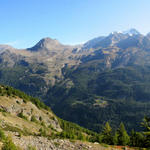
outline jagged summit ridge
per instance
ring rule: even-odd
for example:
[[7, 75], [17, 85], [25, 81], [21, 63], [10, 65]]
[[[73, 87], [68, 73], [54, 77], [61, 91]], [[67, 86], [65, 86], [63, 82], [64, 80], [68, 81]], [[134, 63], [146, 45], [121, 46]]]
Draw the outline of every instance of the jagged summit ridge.
[[132, 28], [126, 31], [116, 31], [112, 32], [107, 36], [101, 36], [93, 39], [87, 42], [83, 45], [83, 49], [97, 48], [100, 47], [105, 48], [111, 46], [115, 46], [120, 42], [126, 39], [131, 38], [137, 38], [143, 35], [140, 32], [133, 28]]
[[124, 34], [127, 34], [131, 36], [140, 34], [140, 32], [133, 28], [130, 29], [126, 31], [121, 32]]
[[131, 28], [131, 29], [123, 31], [115, 31], [110, 34], [111, 35], [124, 34], [126, 35], [127, 34], [131, 36], [135, 35], [139, 35], [141, 33], [139, 31], [133, 28]]

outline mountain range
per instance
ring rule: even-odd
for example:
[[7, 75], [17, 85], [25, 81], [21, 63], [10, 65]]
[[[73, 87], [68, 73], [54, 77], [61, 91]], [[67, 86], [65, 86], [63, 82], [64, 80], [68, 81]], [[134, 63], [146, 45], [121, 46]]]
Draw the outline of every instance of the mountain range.
[[33, 47], [25, 49], [16, 49], [7, 45], [0, 45], [0, 84], [8, 85], [19, 89], [32, 96], [40, 97], [43, 102], [51, 107], [54, 112], [60, 117], [67, 120], [77, 123], [82, 126], [95, 131], [100, 132], [103, 124], [107, 121], [109, 121], [114, 129], [122, 122], [124, 122], [129, 132], [132, 129], [140, 130], [138, 125], [145, 115], [150, 115], [150, 66], [150, 34], [144, 35], [140, 33], [135, 29], [131, 29], [124, 32], [113, 32], [106, 36], [101, 36], [93, 39], [83, 44], [76, 46], [64, 45], [55, 39], [47, 38], [43, 38]]

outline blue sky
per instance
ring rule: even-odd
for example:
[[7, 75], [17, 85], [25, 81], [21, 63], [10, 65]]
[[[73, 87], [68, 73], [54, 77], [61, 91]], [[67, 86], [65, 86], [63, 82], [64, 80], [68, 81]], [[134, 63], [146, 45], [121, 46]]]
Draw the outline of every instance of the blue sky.
[[30, 47], [37, 43], [41, 38], [46, 37], [50, 37], [58, 40], [62, 43], [67, 44], [77, 44], [85, 42], [95, 37], [108, 34], [113, 31], [119, 31], [126, 30], [130, 28], [135, 28], [144, 34], [150, 32], [150, 0], [0, 0], [0, 44], [9, 44], [15, 47], [20, 48], [25, 48]]

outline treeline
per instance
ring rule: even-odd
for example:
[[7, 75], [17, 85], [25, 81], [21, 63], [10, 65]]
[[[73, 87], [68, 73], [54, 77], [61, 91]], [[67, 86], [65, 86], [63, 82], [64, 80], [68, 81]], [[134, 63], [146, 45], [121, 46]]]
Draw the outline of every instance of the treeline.
[[62, 132], [57, 134], [60, 138], [66, 138], [75, 140], [79, 140], [93, 142], [99, 142], [99, 134], [95, 132], [89, 130], [78, 125], [74, 123], [72, 123], [68, 121], [63, 120], [59, 118], [58, 119], [60, 125], [63, 130]]
[[141, 125], [143, 127], [143, 131], [139, 132], [132, 130], [130, 134], [128, 134], [122, 121], [120, 124], [120, 125], [116, 131], [113, 131], [113, 130], [108, 122], [103, 126], [102, 132], [98, 134], [87, 129], [81, 127], [76, 124], [60, 119], [59, 118], [59, 122], [63, 130], [64, 131], [59, 134], [59, 137], [64, 138], [72, 139], [76, 140], [80, 140], [92, 142], [104, 143], [110, 145], [129, 146], [133, 147], [150, 148], [150, 117], [145, 117], [142, 122]]
[[139, 132], [132, 130], [129, 136], [128, 134], [123, 123], [121, 123], [118, 129], [114, 132], [113, 131], [111, 127], [107, 121], [105, 125], [103, 128], [102, 133], [101, 131], [99, 142], [101, 143], [105, 143], [111, 145], [117, 145], [126, 146], [139, 147], [150, 148], [150, 118], [146, 116], [141, 124], [142, 128], [143, 126], [143, 131]]

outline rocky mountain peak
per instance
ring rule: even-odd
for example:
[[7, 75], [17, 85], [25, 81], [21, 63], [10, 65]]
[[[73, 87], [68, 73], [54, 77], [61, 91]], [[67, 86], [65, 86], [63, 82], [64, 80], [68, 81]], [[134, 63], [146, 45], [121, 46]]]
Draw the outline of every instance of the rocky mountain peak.
[[54, 50], [60, 48], [62, 45], [58, 40], [47, 37], [42, 39], [36, 44], [36, 45], [31, 48], [27, 49], [33, 51], [48, 50]]
[[127, 34], [131, 36], [140, 34], [140, 32], [133, 28], [132, 28], [128, 30], [123, 32], [123, 34]]
[[40, 45], [45, 47], [49, 44], [54, 45], [60, 45], [60, 44], [58, 40], [47, 37], [42, 39], [41, 39], [38, 44], [42, 44]]

